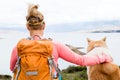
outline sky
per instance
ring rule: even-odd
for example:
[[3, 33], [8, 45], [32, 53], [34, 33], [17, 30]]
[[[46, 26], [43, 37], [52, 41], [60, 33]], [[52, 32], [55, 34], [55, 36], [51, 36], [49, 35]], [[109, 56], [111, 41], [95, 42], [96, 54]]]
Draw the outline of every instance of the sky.
[[0, 25], [9, 24], [7, 25], [11, 24], [20, 25], [24, 25], [26, 21], [25, 22], [25, 18], [27, 13], [27, 8], [29, 3], [38, 4], [39, 6], [39, 11], [41, 11], [44, 15], [47, 26], [48, 25], [63, 23], [79, 22], [90, 21], [108, 20], [119, 20], [120, 18], [120, 0], [2, 0], [0, 3]]

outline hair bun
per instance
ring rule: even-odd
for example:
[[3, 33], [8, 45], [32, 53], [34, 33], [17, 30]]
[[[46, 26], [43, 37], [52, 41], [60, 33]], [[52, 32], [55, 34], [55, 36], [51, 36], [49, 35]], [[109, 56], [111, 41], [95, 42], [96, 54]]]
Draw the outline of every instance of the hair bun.
[[28, 11], [28, 15], [27, 13], [26, 20], [28, 20], [32, 15], [32, 17], [36, 17], [40, 19], [40, 21], [43, 21], [44, 19], [44, 17], [42, 13], [37, 10], [38, 9], [38, 5], [30, 4], [29, 3]]

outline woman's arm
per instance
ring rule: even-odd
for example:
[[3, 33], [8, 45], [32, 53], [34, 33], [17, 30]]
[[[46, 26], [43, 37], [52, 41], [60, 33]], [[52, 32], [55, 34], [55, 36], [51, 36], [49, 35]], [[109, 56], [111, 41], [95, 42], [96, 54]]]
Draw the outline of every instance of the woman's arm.
[[93, 55], [95, 56], [90, 55], [92, 56], [88, 55], [80, 55], [75, 53], [69, 49], [69, 48], [62, 44], [58, 43], [57, 46], [58, 53], [59, 57], [60, 57], [65, 60], [72, 63], [82, 66], [89, 66], [101, 63], [106, 62], [111, 62], [112, 60], [112, 58], [108, 55], [103, 54], [99, 55]]
[[15, 46], [12, 51], [10, 62], [10, 69], [12, 72], [14, 68], [17, 61], [17, 48]]

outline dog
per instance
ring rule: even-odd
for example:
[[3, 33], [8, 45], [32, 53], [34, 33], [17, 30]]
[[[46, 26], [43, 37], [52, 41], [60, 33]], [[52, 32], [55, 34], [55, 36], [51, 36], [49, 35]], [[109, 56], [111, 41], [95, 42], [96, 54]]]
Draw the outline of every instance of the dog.
[[[119, 66], [113, 63], [114, 62], [108, 62], [110, 63], [105, 63], [97, 64], [92, 66], [88, 66], [87, 68], [88, 80], [120, 80], [120, 73]], [[102, 53], [107, 54], [111, 53], [110, 52], [108, 49], [107, 45], [106, 44], [106, 37], [102, 38], [104, 39], [93, 41], [95, 40], [89, 40], [91, 39], [87, 38], [88, 44], [87, 50], [88, 54], [89, 55], [104, 54]]]

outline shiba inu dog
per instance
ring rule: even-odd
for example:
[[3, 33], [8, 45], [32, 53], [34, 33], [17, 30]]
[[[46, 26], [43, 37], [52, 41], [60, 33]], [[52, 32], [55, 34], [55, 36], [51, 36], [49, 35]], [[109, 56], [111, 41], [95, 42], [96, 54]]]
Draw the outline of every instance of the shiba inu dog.
[[[118, 66], [112, 62], [108, 62], [110, 63], [103, 63], [91, 66], [88, 66], [87, 68], [88, 80], [120, 80], [120, 71]], [[106, 37], [103, 38], [103, 39], [95, 41], [91, 40], [87, 38], [88, 43], [87, 52], [88, 50], [88, 55], [104, 54], [109, 54], [110, 52], [107, 47], [106, 42]]]

